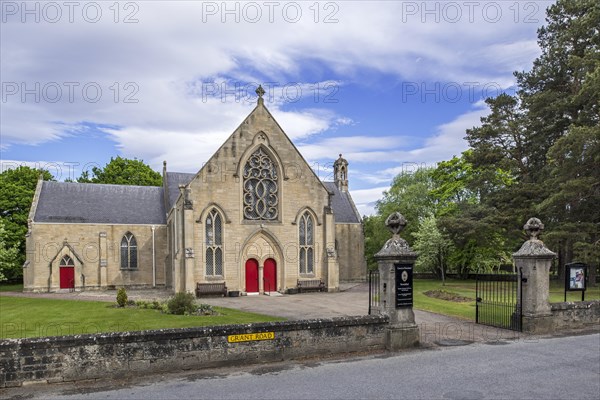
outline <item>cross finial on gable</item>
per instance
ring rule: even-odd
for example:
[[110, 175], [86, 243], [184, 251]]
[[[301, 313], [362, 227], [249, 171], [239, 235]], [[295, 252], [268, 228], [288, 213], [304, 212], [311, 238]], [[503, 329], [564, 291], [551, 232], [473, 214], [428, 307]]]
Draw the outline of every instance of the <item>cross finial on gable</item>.
[[265, 91], [262, 87], [262, 85], [259, 85], [255, 92], [258, 96], [258, 104], [263, 104], [264, 100], [263, 101], [263, 96], [266, 92]]

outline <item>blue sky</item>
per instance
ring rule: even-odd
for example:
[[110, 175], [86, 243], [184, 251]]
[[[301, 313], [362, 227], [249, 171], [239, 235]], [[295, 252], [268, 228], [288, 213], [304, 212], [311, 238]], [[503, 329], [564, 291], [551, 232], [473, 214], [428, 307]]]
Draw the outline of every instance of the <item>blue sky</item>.
[[548, 1], [478, 1], [470, 2], [434, 1], [240, 2], [162, 1], [1, 2], [0, 44], [2, 93], [0, 119], [2, 170], [23, 164], [47, 168], [60, 179], [79, 175], [82, 168], [105, 164], [116, 155], [142, 159], [158, 171], [166, 159], [170, 171], [196, 172], [255, 106], [254, 88], [261, 83], [267, 90], [266, 105], [321, 178], [329, 179], [331, 164], [341, 152], [349, 162], [350, 190], [361, 213], [368, 214], [396, 174], [451, 158], [466, 149], [465, 130], [474, 126], [488, 111], [482, 100], [502, 92], [515, 93], [513, 71], [528, 69], [539, 54], [535, 32], [543, 23]]

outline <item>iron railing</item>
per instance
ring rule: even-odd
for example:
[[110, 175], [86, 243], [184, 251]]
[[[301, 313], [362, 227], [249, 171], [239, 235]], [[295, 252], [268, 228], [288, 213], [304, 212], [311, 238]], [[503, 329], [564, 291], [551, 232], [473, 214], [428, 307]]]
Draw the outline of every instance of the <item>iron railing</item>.
[[368, 315], [379, 314], [380, 310], [380, 303], [381, 299], [380, 292], [380, 276], [379, 271], [369, 271], [369, 304]]

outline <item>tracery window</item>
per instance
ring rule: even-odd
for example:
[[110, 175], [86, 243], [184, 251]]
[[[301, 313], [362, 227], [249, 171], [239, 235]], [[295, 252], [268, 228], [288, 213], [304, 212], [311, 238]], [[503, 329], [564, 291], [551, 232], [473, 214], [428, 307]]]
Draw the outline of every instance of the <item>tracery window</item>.
[[206, 255], [206, 276], [219, 276], [223, 275], [223, 257], [222, 224], [222, 218], [218, 211], [213, 208], [208, 214], [205, 223]]
[[130, 232], [127, 232], [123, 237], [121, 241], [121, 269], [137, 269], [137, 242], [134, 235]]
[[66, 255], [64, 256], [63, 256], [59, 265], [62, 266], [74, 267], [74, 263], [72, 259], [72, 258], [67, 255]]
[[299, 223], [299, 270], [300, 274], [314, 274], [314, 223], [311, 215], [307, 210], [301, 217]]
[[251, 155], [244, 168], [243, 175], [243, 207], [244, 219], [249, 220], [276, 220], [278, 217], [278, 207], [279, 201], [277, 168], [275, 164], [261, 147]]

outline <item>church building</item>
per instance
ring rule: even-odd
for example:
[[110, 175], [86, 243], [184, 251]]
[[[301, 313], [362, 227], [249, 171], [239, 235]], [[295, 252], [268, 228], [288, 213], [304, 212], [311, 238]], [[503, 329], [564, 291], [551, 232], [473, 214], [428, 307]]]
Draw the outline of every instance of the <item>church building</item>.
[[163, 168], [163, 187], [153, 187], [38, 181], [28, 222], [27, 259], [24, 265], [24, 291], [93, 290], [119, 288], [169, 288], [176, 292], [194, 292], [197, 283], [225, 283], [229, 290], [248, 294], [286, 292], [294, 289], [305, 280], [321, 280], [328, 291], [338, 291], [340, 281], [363, 281], [366, 275], [362, 221], [348, 190], [348, 163], [341, 155], [334, 164], [334, 182], [321, 181], [264, 105], [263, 92], [259, 86], [257, 106], [197, 173], [170, 172], [165, 161]]

